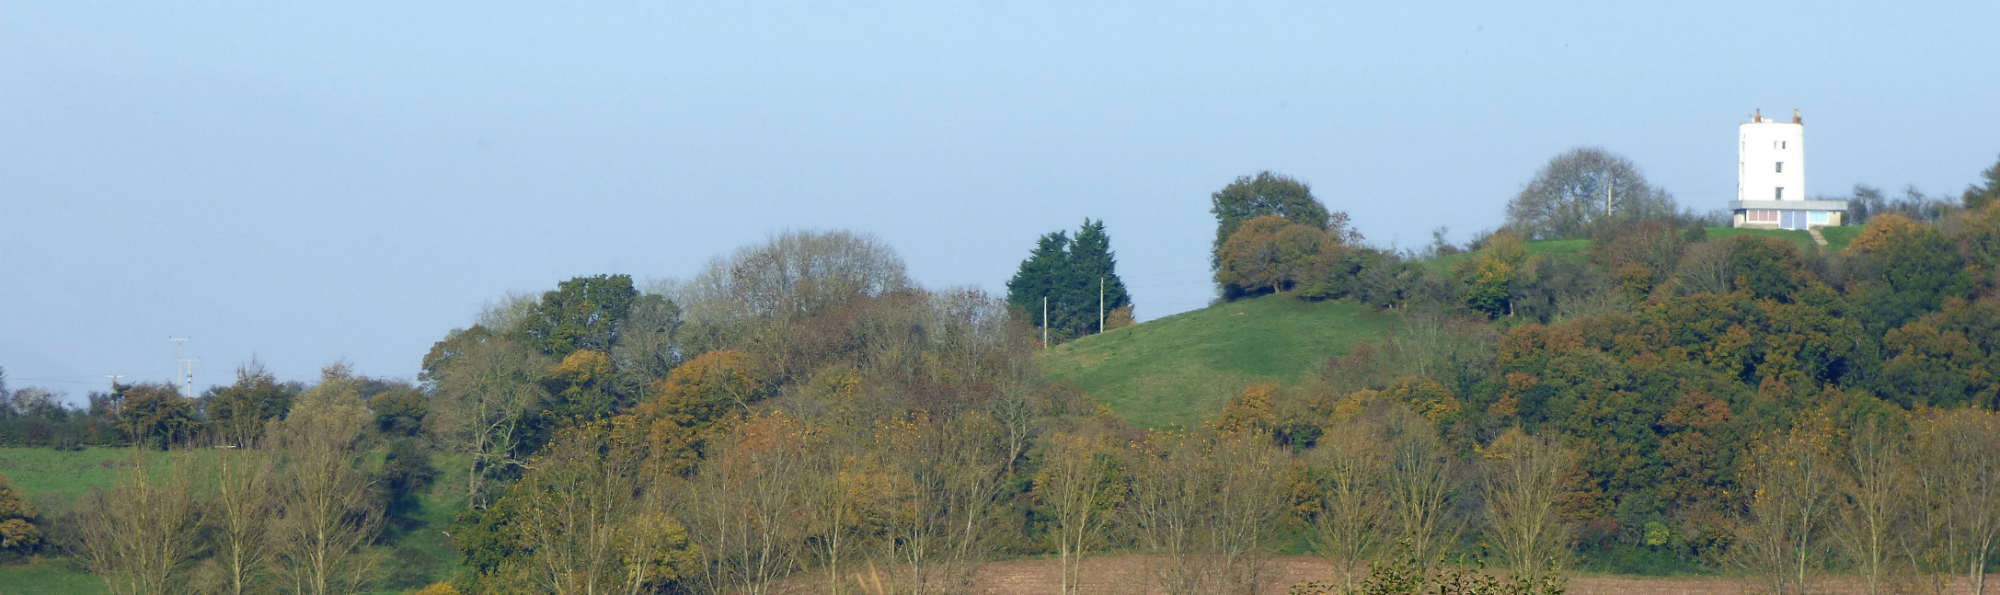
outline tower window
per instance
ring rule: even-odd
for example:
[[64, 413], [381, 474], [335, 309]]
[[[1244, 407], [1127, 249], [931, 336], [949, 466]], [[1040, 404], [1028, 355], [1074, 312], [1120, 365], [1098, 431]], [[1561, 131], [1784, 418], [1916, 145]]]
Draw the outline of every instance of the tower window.
[[1776, 187], [1774, 194], [1774, 200], [1783, 200], [1783, 195], [1784, 187]]
[[1783, 173], [1783, 162], [1775, 162], [1775, 173]]

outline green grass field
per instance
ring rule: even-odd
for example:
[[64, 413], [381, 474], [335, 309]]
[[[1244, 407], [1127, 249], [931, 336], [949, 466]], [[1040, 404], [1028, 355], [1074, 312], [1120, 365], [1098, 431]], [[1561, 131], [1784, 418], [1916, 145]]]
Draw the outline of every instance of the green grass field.
[[[1800, 230], [1787, 230], [1723, 227], [1708, 227], [1706, 231], [1706, 239], [1712, 241], [1719, 240], [1733, 236], [1744, 235], [1772, 238], [1792, 243], [1803, 253], [1810, 253], [1818, 249], [1808, 232]], [[1829, 244], [1833, 240], [1829, 236]]]
[[[449, 577], [457, 571], [458, 556], [444, 533], [458, 512], [464, 509], [462, 470], [467, 460], [462, 456], [438, 454], [432, 465], [441, 471], [430, 488], [420, 499], [421, 506], [411, 514], [419, 522], [395, 535], [392, 543], [383, 547], [386, 559], [381, 583], [395, 586], [388, 593], [405, 592]], [[93, 448], [68, 452], [42, 448], [0, 447], [0, 473], [44, 511], [69, 507], [93, 488], [110, 488], [116, 483], [120, 465], [136, 453], [126, 448]], [[0, 564], [0, 595], [20, 593], [89, 594], [106, 592], [103, 584], [71, 558], [39, 556], [24, 560]], [[205, 463], [230, 451], [195, 450], [166, 453], [147, 451], [136, 452], [157, 469], [164, 469], [169, 457], [194, 457]]]
[[1840, 226], [1820, 228], [1821, 235], [1828, 241], [1828, 248], [1834, 251], [1844, 251], [1846, 247], [1862, 230], [1862, 226]]
[[1047, 375], [1081, 390], [1128, 422], [1145, 427], [1197, 424], [1214, 413], [1243, 388], [1255, 382], [1299, 383], [1317, 375], [1328, 357], [1343, 355], [1357, 342], [1379, 340], [1398, 326], [1393, 316], [1350, 301], [1304, 302], [1282, 294], [1216, 305], [1081, 339], [1053, 348], [1040, 359]]

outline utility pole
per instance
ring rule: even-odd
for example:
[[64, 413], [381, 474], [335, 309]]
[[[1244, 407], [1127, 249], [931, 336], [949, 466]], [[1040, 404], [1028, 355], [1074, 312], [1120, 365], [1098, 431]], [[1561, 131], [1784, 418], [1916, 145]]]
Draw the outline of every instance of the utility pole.
[[1045, 295], [1042, 299], [1042, 340], [1044, 349], [1048, 349], [1048, 309], [1047, 298]]
[[1607, 183], [1605, 203], [1605, 216], [1607, 219], [1611, 216], [1613, 192], [1615, 185], [1615, 180], [1610, 173], [1606, 173], [1606, 179]]
[[186, 398], [193, 398], [192, 387], [192, 373], [194, 360], [184, 355], [184, 345], [189, 339], [185, 337], [170, 337], [169, 340], [174, 342], [176, 347], [177, 372], [180, 376], [182, 387], [182, 396]]
[[1104, 333], [1105, 321], [1105, 278], [1100, 275], [1100, 319], [1099, 334]]
[[123, 375], [117, 374], [107, 374], [103, 376], [111, 381], [111, 393], [116, 393], [119, 385], [119, 381], [123, 379]]

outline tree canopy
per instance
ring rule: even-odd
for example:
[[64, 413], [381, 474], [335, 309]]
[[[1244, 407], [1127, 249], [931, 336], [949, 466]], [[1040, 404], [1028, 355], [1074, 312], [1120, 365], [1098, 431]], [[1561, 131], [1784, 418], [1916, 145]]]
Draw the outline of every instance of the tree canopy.
[[1663, 190], [1652, 187], [1629, 159], [1597, 147], [1580, 147], [1553, 157], [1508, 205], [1508, 225], [1531, 239], [1548, 239], [1588, 237], [1594, 224], [1609, 220], [1630, 220], [1671, 216], [1676, 211], [1671, 196]]
[[1962, 196], [1963, 205], [1970, 210], [1977, 210], [1992, 202], [2000, 196], [2000, 161], [1980, 173], [1985, 183], [1970, 186], [1965, 190]]
[[1335, 232], [1344, 241], [1358, 241], [1359, 237], [1348, 226], [1346, 213], [1331, 212], [1314, 196], [1307, 184], [1293, 178], [1263, 170], [1254, 176], [1241, 176], [1213, 194], [1211, 212], [1217, 219], [1217, 229], [1211, 252], [1211, 269], [1219, 269], [1221, 265], [1221, 250], [1230, 237], [1247, 221], [1262, 216], [1277, 216], [1292, 222]]
[[1099, 332], [1100, 314], [1108, 320], [1116, 311], [1123, 311], [1128, 317], [1132, 303], [1128, 291], [1116, 271], [1116, 261], [1103, 221], [1086, 219], [1073, 238], [1062, 230], [1041, 236], [1029, 257], [1021, 263], [1015, 275], [1007, 282], [1008, 302], [1027, 314], [1032, 324], [1040, 327], [1043, 322], [1040, 316], [1043, 297], [1048, 299], [1048, 326], [1051, 340], [1060, 341]]

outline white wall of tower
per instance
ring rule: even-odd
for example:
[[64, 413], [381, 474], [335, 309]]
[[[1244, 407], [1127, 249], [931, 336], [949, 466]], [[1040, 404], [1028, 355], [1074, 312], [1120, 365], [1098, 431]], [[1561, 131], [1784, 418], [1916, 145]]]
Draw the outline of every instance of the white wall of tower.
[[1759, 116], [1756, 121], [1740, 124], [1739, 129], [1739, 183], [1737, 200], [1806, 200], [1807, 196], [1804, 180], [1805, 162], [1803, 147], [1803, 124], [1789, 121], [1779, 121]]

